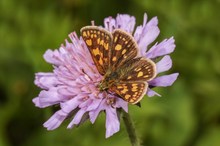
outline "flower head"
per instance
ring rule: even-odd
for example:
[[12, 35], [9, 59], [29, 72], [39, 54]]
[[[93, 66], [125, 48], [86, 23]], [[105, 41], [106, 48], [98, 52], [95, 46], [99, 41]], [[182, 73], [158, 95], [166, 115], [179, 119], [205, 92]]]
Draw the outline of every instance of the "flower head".
[[[99, 74], [86, 45], [82, 38], [78, 38], [75, 32], [74, 32], [69, 35], [71, 42], [66, 41], [65, 45], [61, 45], [59, 49], [53, 51], [51, 50], [47, 50], [44, 55], [44, 59], [49, 63], [53, 65], [54, 69], [53, 72], [45, 73], [36, 73], [35, 84], [39, 87], [43, 89], [37, 97], [32, 100], [37, 107], [43, 108], [55, 105], [59, 105], [60, 109], [54, 113], [54, 114], [49, 120], [44, 123], [44, 127], [50, 130], [56, 129], [66, 119], [71, 116], [73, 117], [67, 128], [72, 128], [76, 125], [79, 125], [89, 119], [93, 123], [94, 123], [100, 112], [105, 110], [106, 118], [106, 137], [108, 137], [119, 131], [120, 125], [117, 110], [121, 108], [127, 112], [128, 112], [128, 103], [114, 94], [110, 94], [105, 91], [100, 92], [97, 86], [100, 81], [102, 80], [103, 76]], [[109, 17], [104, 20], [104, 28], [111, 32], [118, 28], [132, 34], [139, 47], [141, 56], [149, 58], [153, 60], [157, 57], [164, 56], [159, 62], [156, 62], [157, 74], [169, 70], [172, 65], [172, 61], [169, 55], [166, 55], [174, 51], [175, 46], [173, 37], [166, 39], [160, 43], [157, 43], [148, 49], [148, 45], [152, 43], [159, 34], [158, 21], [156, 17], [147, 22], [147, 16], [145, 13], [143, 25], [138, 26], [135, 30], [135, 18], [132, 16], [119, 14], [116, 19]], [[149, 82], [150, 87], [162, 86], [163, 87], [172, 85], [179, 73], [175, 73], [175, 74], [159, 76]], [[146, 94], [149, 96], [160, 95], [149, 88]]]

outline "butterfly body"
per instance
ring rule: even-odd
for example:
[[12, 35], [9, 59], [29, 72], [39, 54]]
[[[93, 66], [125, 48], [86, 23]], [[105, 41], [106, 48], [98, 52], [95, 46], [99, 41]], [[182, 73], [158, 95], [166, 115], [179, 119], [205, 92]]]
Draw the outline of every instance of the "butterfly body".
[[97, 69], [103, 77], [102, 81], [98, 85], [98, 89], [101, 91], [110, 91], [116, 94], [126, 101], [130, 103], [135, 104], [139, 102], [143, 97], [147, 91], [148, 85], [147, 81], [152, 80], [156, 75], [156, 66], [154, 62], [149, 59], [142, 57], [138, 56], [138, 47], [133, 37], [128, 33], [120, 29], [115, 29], [112, 33], [102, 28], [95, 26], [85, 26], [81, 30], [82, 37], [86, 44]]

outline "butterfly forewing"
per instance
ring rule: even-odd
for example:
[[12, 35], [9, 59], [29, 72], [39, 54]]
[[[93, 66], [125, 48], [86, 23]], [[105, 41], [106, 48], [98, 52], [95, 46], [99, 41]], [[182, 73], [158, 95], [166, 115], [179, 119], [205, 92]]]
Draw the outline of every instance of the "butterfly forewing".
[[118, 68], [126, 62], [131, 59], [137, 56], [138, 48], [137, 50], [137, 45], [132, 36], [126, 32], [120, 29], [115, 29], [113, 33], [113, 41], [111, 53], [110, 64], [111, 70], [113, 71]]
[[120, 83], [116, 83], [109, 89], [112, 91], [118, 94], [121, 98], [130, 103], [135, 104], [141, 100], [146, 93], [148, 85], [146, 82], [118, 82]]
[[143, 58], [144, 57], [140, 57], [131, 60], [125, 63], [121, 68], [117, 70], [118, 74], [122, 75], [120, 76], [120, 80], [122, 81], [149, 81], [153, 79], [156, 75], [156, 66], [154, 62], [149, 59]]
[[86, 26], [81, 29], [81, 33], [82, 37], [86, 44], [89, 50], [93, 60], [97, 68], [97, 69], [101, 75], [104, 75], [109, 67], [110, 61], [109, 63], [110, 56], [110, 52], [112, 41], [112, 37], [111, 33], [110, 33], [104, 29], [96, 26]]

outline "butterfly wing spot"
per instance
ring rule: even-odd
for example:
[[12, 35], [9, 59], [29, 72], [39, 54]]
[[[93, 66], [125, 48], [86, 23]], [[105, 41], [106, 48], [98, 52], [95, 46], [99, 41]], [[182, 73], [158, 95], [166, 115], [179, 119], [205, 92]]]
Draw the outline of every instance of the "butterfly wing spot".
[[143, 76], [143, 72], [141, 71], [140, 71], [137, 76], [138, 77], [139, 77]]
[[87, 39], [89, 40], [86, 40], [86, 44], [89, 46], [93, 45], [92, 44], [92, 40], [91, 39]]
[[97, 44], [101, 43], [100, 42], [100, 38], [97, 39]]
[[100, 45], [102, 46], [104, 44], [104, 40], [101, 40], [99, 44]]
[[132, 95], [126, 94], [125, 97], [126, 100], [128, 100], [131, 96]]
[[128, 101], [132, 103], [136, 100], [131, 99]]
[[103, 54], [104, 53], [100, 52], [100, 57], [103, 58]]
[[138, 87], [136, 86], [138, 85], [133, 85], [132, 83], [132, 89], [130, 89], [134, 92], [136, 92]]
[[117, 35], [114, 39], [114, 42], [117, 42], [118, 38]]
[[103, 61], [104, 60], [100, 59], [99, 60], [100, 65], [103, 65]]
[[125, 54], [127, 50], [125, 49], [123, 49], [122, 54], [123, 56]]
[[122, 45], [117, 44], [115, 47], [115, 51], [116, 50], [118, 51], [122, 49]]
[[133, 87], [138, 85], [139, 84], [133, 83], [132, 86]]
[[100, 54], [100, 52], [99, 48], [95, 48], [97, 49], [93, 49], [93, 54], [96, 56]]
[[141, 69], [142, 68], [137, 68], [133, 71], [139, 72]]
[[122, 86], [117, 86], [118, 89], [122, 89], [124, 87]]
[[87, 37], [87, 35], [85, 31], [84, 31], [82, 35], [84, 36], [82, 37]]
[[[125, 94], [128, 90], [129, 89], [125, 88], [120, 92], [123, 94]], [[126, 86], [125, 85], [125, 87], [126, 87]]]
[[112, 61], [117, 61], [115, 60], [117, 59], [115, 55], [112, 59]]
[[133, 93], [134, 92], [137, 91], [137, 88], [132, 88]]
[[109, 49], [109, 44], [108, 43], [104, 43], [104, 47], [106, 51], [107, 50]]

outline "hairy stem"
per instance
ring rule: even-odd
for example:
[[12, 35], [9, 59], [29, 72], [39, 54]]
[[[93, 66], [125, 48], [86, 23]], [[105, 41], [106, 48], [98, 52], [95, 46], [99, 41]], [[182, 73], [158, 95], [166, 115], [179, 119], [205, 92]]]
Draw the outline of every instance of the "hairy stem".
[[127, 113], [123, 110], [122, 111], [122, 117], [125, 124], [126, 129], [130, 140], [132, 146], [140, 146], [140, 143], [138, 138], [137, 135], [134, 125], [134, 124], [129, 114]]

